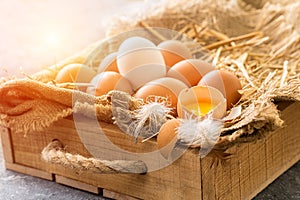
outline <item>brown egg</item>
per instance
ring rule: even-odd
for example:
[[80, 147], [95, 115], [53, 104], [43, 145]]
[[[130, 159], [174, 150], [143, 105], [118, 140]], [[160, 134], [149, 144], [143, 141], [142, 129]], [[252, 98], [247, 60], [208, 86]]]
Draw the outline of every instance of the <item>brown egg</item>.
[[172, 67], [171, 67], [167, 73], [167, 77], [172, 77], [182, 81], [183, 82], [190, 87], [195, 86], [196, 86], [203, 76], [209, 72], [215, 70], [215, 68], [210, 64], [206, 62], [199, 59], [186, 59], [188, 60], [184, 60], [177, 63]]
[[147, 96], [148, 97], [152, 95], [155, 96], [159, 96], [168, 98], [169, 107], [173, 108], [175, 112], [176, 109], [178, 96], [181, 91], [182, 90], [187, 88], [187, 86], [182, 82], [176, 79], [168, 77], [164, 77], [164, 78], [157, 79], [147, 83], [139, 89], [137, 91], [134, 96], [134, 97], [144, 99], [142, 100], [147, 100]]
[[59, 83], [75, 82], [80, 83], [89, 83], [96, 74], [96, 72], [92, 69], [82, 64], [70, 64], [66, 66], [59, 71], [56, 77], [56, 82]]
[[198, 85], [204, 85], [213, 87], [217, 89], [223, 94], [227, 101], [227, 109], [229, 109], [238, 102], [241, 97], [241, 94], [237, 91], [242, 89], [241, 83], [240, 82], [238, 78], [233, 74], [227, 71], [221, 70], [215, 70], [208, 73], [204, 76], [203, 76]]
[[99, 74], [92, 79], [91, 84], [93, 85], [92, 87], [88, 87], [86, 91], [89, 95], [90, 94], [97, 96], [100, 96], [108, 93], [109, 91], [116, 90], [127, 92], [128, 94], [132, 94], [133, 90], [131, 85], [128, 80], [127, 80], [118, 73], [116, 72], [111, 71], [107, 71]]
[[98, 68], [98, 73], [100, 73], [106, 71], [112, 71], [116, 72], [120, 73], [119, 72], [116, 59], [117, 57], [118, 52], [114, 52], [110, 54], [105, 57], [101, 62]]
[[188, 59], [192, 58], [192, 55], [190, 51], [182, 42], [174, 40], [168, 40], [159, 44], [158, 47], [161, 51], [165, 61], [166, 65], [167, 66], [171, 67], [172, 66], [180, 61], [185, 60], [183, 59]]
[[170, 155], [177, 141], [177, 126], [178, 128], [180, 124], [180, 120], [178, 119], [173, 119], [169, 120], [165, 123], [161, 127], [157, 137], [157, 144], [161, 154], [166, 158], [168, 158]]

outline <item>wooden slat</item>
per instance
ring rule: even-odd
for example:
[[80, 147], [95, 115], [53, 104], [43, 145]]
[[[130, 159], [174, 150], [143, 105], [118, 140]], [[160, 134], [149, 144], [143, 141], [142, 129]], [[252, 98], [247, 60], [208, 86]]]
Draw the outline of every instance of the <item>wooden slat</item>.
[[231, 181], [232, 183], [231, 176], [231, 165], [230, 167], [231, 162], [229, 161], [219, 161], [215, 163], [216, 167], [216, 176], [215, 183], [216, 197], [220, 199], [230, 199], [232, 190], [231, 187]]
[[201, 183], [201, 177], [202, 179], [201, 170], [201, 161], [198, 155], [193, 154], [189, 153], [185, 153], [179, 163], [179, 188], [182, 194], [181, 199], [193, 199], [196, 197], [201, 197], [202, 192]]
[[282, 142], [282, 150], [284, 155], [283, 160], [283, 161], [284, 166], [287, 162], [288, 163], [300, 154], [300, 150], [299, 146], [300, 142], [300, 136], [299, 138], [300, 132], [300, 116], [297, 117], [296, 113], [300, 113], [300, 103], [298, 103], [290, 106], [286, 108], [282, 114], [282, 116], [285, 120], [285, 125], [280, 131], [282, 136], [282, 140], [278, 142]]
[[267, 179], [267, 173], [266, 156], [266, 152], [265, 150], [266, 142], [264, 138], [253, 143], [249, 143], [249, 155], [248, 160], [249, 158], [250, 174], [250, 178], [248, 181], [251, 185], [251, 189], [250, 194], [254, 191], [256, 191], [258, 187], [264, 183]]
[[212, 164], [213, 161], [211, 157], [209, 157], [207, 156], [202, 159], [201, 160], [201, 171], [202, 179], [201, 183], [202, 189], [202, 199], [208, 200], [217, 198], [216, 197], [216, 191], [215, 187], [216, 177], [217, 166]]
[[55, 175], [55, 181], [58, 183], [69, 186], [86, 191], [97, 194], [101, 193], [102, 195], [102, 190], [97, 187], [78, 181], [63, 176], [57, 175]]
[[36, 169], [29, 167], [18, 164], [5, 162], [5, 166], [7, 169], [32, 176], [38, 177], [44, 179], [53, 181], [53, 175], [50, 173], [37, 169]]
[[13, 149], [9, 129], [8, 129], [4, 127], [0, 126], [0, 134], [2, 143], [3, 153], [4, 160], [8, 163], [12, 163], [14, 162]]
[[247, 199], [251, 191], [252, 187], [250, 181], [250, 169], [249, 150], [249, 144], [243, 144], [238, 148], [237, 157], [238, 155], [239, 170], [240, 168], [239, 172], [240, 194], [240, 199]]
[[232, 155], [232, 157], [226, 162], [230, 162], [228, 164], [230, 167], [230, 177], [231, 183], [230, 188], [231, 192], [231, 196], [229, 195], [228, 194], [228, 198], [233, 199], [240, 199], [241, 192], [240, 185], [240, 179], [239, 175], [240, 173], [239, 162], [240, 162], [238, 157], [236, 156], [238, 155], [237, 153], [239, 149], [236, 145], [228, 150], [227, 149], [227, 153], [231, 153]]
[[103, 191], [103, 196], [109, 198], [119, 200], [139, 200], [139, 198], [137, 198], [130, 196], [126, 195], [116, 192], [105, 189]]

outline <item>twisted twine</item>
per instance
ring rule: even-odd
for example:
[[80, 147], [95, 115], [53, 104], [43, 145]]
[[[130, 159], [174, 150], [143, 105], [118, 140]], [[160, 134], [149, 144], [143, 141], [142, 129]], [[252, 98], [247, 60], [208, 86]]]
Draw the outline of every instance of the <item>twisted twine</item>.
[[80, 171], [86, 171], [94, 173], [112, 174], [125, 173], [130, 173], [143, 174], [147, 173], [147, 168], [146, 164], [142, 161], [137, 161], [115, 160], [113, 161], [101, 160], [93, 158], [87, 158], [83, 156], [79, 155], [74, 155], [65, 151], [61, 142], [57, 140], [54, 140], [45, 147], [42, 152], [42, 159], [48, 163], [54, 164], [61, 165], [65, 167]]

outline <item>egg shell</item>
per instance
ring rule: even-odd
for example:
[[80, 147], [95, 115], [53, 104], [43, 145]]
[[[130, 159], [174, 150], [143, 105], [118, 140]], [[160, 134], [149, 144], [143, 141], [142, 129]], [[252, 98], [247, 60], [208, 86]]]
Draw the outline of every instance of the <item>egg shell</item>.
[[238, 78], [233, 74], [227, 71], [223, 70], [215, 70], [208, 73], [204, 76], [202, 78], [198, 84], [199, 85], [204, 85], [213, 87], [219, 90], [224, 96], [227, 100], [227, 109], [231, 108], [238, 102], [241, 97], [241, 94], [237, 91], [242, 89], [241, 83], [240, 82]]
[[174, 148], [177, 141], [177, 130], [175, 130], [179, 127], [180, 123], [180, 120], [178, 119], [173, 119], [169, 120], [162, 125], [157, 136], [157, 145], [160, 152], [163, 157], [168, 158]]
[[199, 59], [186, 59], [188, 60], [184, 60], [177, 63], [172, 67], [171, 67], [167, 73], [167, 77], [172, 77], [182, 81], [183, 82], [190, 87], [197, 85], [203, 76], [209, 72], [215, 70], [215, 67], [211, 64], [206, 62]]
[[125, 40], [120, 46], [118, 52], [117, 61], [118, 69], [121, 75], [128, 79], [132, 85], [134, 90], [135, 90], [142, 86], [148, 82], [166, 76], [166, 68], [164, 60], [162, 55], [159, 49], [151, 41], [141, 37], [132, 37]]
[[131, 85], [128, 80], [127, 80], [118, 73], [116, 72], [111, 71], [107, 71], [101, 73], [97, 75], [92, 79], [91, 84], [93, 85], [92, 87], [88, 87], [86, 91], [89, 95], [90, 94], [97, 96], [100, 96], [108, 93], [109, 91], [116, 90], [127, 92], [128, 94], [132, 94], [133, 92]]
[[188, 88], [184, 83], [176, 79], [168, 77], [164, 77], [164, 78], [157, 79], [150, 82], [141, 87], [134, 95], [134, 97], [144, 99], [145, 102], [150, 95], [166, 97], [168, 98], [169, 107], [174, 108], [176, 111], [177, 102], [177, 98], [181, 90]]
[[108, 55], [103, 59], [98, 67], [98, 71], [96, 72], [100, 73], [106, 71], [110, 71], [119, 72], [117, 64], [117, 57], [118, 53], [116, 52], [114, 52]]
[[170, 67], [181, 61], [185, 59], [191, 59], [192, 57], [192, 55], [190, 51], [182, 42], [175, 40], [168, 40], [161, 42], [158, 46], [158, 47], [161, 51], [165, 61], [166, 65]]
[[215, 88], [208, 86], [195, 86], [181, 91], [178, 97], [177, 109], [178, 117], [183, 118], [190, 117], [185, 115], [187, 110], [186, 105], [197, 104], [200, 102], [208, 102], [213, 105], [213, 110], [211, 111], [213, 119], [214, 118], [219, 119], [223, 118], [226, 114], [226, 100], [221, 92]]
[[92, 69], [82, 64], [69, 64], [61, 69], [58, 73], [55, 80], [58, 83], [60, 83], [75, 82], [80, 83], [89, 83], [96, 74], [96, 72]]

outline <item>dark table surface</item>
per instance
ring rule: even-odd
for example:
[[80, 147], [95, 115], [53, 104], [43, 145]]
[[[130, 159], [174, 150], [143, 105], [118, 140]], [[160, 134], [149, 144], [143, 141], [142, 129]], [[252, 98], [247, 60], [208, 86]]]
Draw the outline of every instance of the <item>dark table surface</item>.
[[[79, 190], [53, 182], [18, 173], [5, 169], [3, 157], [2, 152], [2, 147], [0, 147], [0, 199], [3, 200], [44, 200], [70, 200], [68, 199], [77, 200], [90, 200], [88, 199], [103, 200], [107, 198]], [[298, 162], [260, 193], [256, 196], [255, 200], [300, 200], [300, 162]]]

